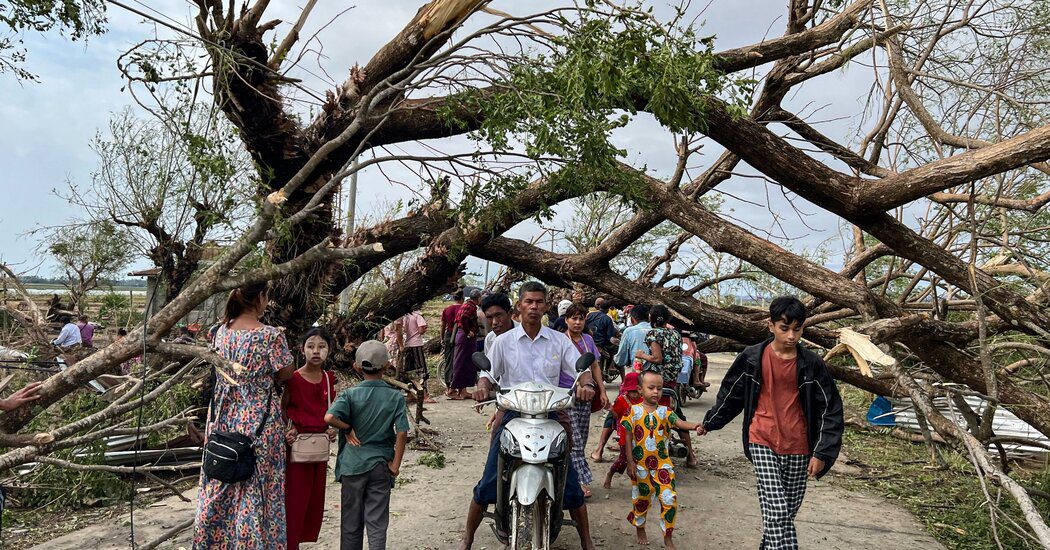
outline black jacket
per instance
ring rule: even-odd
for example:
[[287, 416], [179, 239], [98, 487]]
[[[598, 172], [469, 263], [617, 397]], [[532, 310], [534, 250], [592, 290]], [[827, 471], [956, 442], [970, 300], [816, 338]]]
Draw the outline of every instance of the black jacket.
[[[806, 423], [809, 446], [812, 455], [824, 461], [824, 468], [817, 477], [821, 477], [830, 470], [839, 453], [843, 431], [843, 405], [834, 381], [822, 359], [811, 351], [799, 345], [797, 349], [797, 363], [799, 396]], [[751, 460], [748, 445], [750, 424], [756, 409], [762, 381], [761, 357], [766, 346], [772, 343], [770, 339], [762, 343], [748, 347], [738, 356], [722, 381], [715, 403], [705, 416], [703, 423], [706, 430], [721, 429], [740, 413], [744, 412], [742, 436], [745, 455]]]
[[610, 316], [606, 313], [602, 311], [596, 311], [588, 314], [585, 323], [585, 329], [589, 331], [592, 336], [597, 347], [602, 348], [608, 347], [611, 343], [612, 338], [616, 336], [618, 332]]

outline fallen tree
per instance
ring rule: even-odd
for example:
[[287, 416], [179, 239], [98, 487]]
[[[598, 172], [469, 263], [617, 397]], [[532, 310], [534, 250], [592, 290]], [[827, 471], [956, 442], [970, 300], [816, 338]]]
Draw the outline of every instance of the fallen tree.
[[[1050, 345], [1050, 314], [1046, 314], [1046, 162], [1050, 154], [1050, 127], [1043, 125], [1042, 74], [1012, 61], [1020, 55], [1046, 60], [1036, 44], [994, 59], [988, 36], [1032, 37], [1046, 31], [1024, 7], [993, 3], [963, 6], [930, 0], [893, 8], [862, 0], [834, 9], [822, 2], [790, 1], [784, 36], [720, 52], [679, 14], [663, 19], [637, 7], [598, 3], [518, 16], [497, 12], [478, 0], [435, 0], [424, 5], [401, 32], [321, 98], [291, 75], [300, 59], [291, 54], [315, 4], [311, 2], [281, 40], [274, 36], [281, 22], [265, 20], [267, 1], [250, 2], [241, 8], [215, 0], [196, 0], [195, 29], [178, 29], [209, 61], [192, 72], [148, 77], [141, 53], [123, 66], [131, 86], [204, 78], [256, 168], [259, 187], [249, 224], [215, 261], [187, 280], [167, 304], [122, 340], [45, 381], [40, 406], [0, 416], [0, 427], [11, 450], [0, 456], [0, 467], [20, 464], [52, 449], [22, 431], [34, 416], [141, 350], [173, 354], [160, 337], [206, 298], [250, 281], [274, 280], [272, 323], [286, 327], [292, 337], [317, 321], [330, 325], [346, 350], [419, 303], [455, 286], [468, 256], [484, 258], [555, 285], [635, 303], [664, 303], [674, 312], [676, 324], [716, 336], [703, 345], [706, 351], [735, 350], [766, 337], [761, 309], [734, 303], [713, 288], [756, 289], [759, 273], [772, 287], [802, 293], [815, 314], [805, 333], [810, 343], [830, 350], [841, 327], [864, 324], [877, 342], [905, 347], [915, 360], [910, 367], [988, 395], [1045, 434], [1050, 434], [1050, 404], [1040, 380]], [[849, 226], [855, 236], [839, 267], [790, 247], [790, 237], [755, 228], [706, 202], [745, 177], [787, 196], [769, 223], [780, 224], [800, 200]], [[862, 58], [890, 60], [870, 68], [875, 83], [889, 82], [869, 99], [868, 134], [852, 142], [831, 137], [792, 108], [788, 96], [838, 70], [854, 70]], [[395, 218], [344, 232], [335, 206], [343, 181], [357, 172], [394, 164], [413, 167], [419, 199]], [[560, 204], [601, 193], [631, 212], [570, 253], [545, 249], [507, 234], [523, 221], [549, 219]], [[675, 161], [665, 178], [629, 163], [613, 136], [641, 115], [656, 120], [675, 144]], [[410, 254], [416, 259], [387, 285], [362, 294], [345, 316], [337, 313], [337, 296], [392, 260]], [[915, 394], [900, 378], [870, 377], [849, 365], [833, 364], [837, 379], [883, 395]], [[621, 265], [614, 260], [654, 229], [669, 222], [677, 230], [645, 265]], [[697, 252], [735, 260], [735, 272], [699, 273]], [[293, 100], [305, 96], [319, 102], [309, 118], [296, 111]], [[706, 144], [722, 148], [711, 163], [700, 154]], [[972, 60], [945, 54], [947, 47], [972, 51]], [[30, 311], [17, 318], [31, 328], [39, 316]], [[916, 90], [939, 91], [937, 106]], [[985, 446], [995, 434], [973, 434]], [[263, 262], [244, 261], [261, 249]]]

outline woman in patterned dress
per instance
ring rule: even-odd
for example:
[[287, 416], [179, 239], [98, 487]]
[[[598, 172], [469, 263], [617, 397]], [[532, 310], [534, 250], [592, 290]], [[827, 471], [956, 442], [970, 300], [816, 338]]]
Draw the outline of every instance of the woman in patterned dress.
[[285, 477], [285, 434], [281, 423], [280, 398], [274, 395], [276, 383], [286, 381], [294, 373], [294, 361], [282, 332], [259, 321], [268, 304], [266, 282], [233, 290], [226, 304], [224, 320], [214, 331], [212, 344], [218, 354], [233, 363], [232, 368], [219, 367], [209, 419], [207, 434], [217, 430], [254, 434], [269, 406], [269, 414], [255, 448], [257, 460], [255, 473], [246, 481], [229, 484], [207, 478], [202, 471], [199, 483], [198, 500], [194, 527], [193, 548], [223, 550], [253, 548], [282, 550], [286, 548]]
[[[635, 357], [644, 361], [642, 370], [651, 370], [659, 373], [663, 376], [664, 387], [674, 390], [677, 384], [677, 379], [683, 367], [682, 354], [682, 339], [680, 333], [669, 324], [670, 314], [666, 306], [656, 305], [650, 309], [649, 317], [651, 328], [645, 340], [650, 349], [649, 353], [639, 350], [635, 352]], [[687, 468], [697, 468], [698, 461], [691, 445], [691, 438], [689, 432], [680, 432], [683, 440], [688, 449]], [[686, 418], [679, 403], [675, 412], [681, 420]], [[670, 397], [660, 399], [660, 405], [670, 405]]]
[[[586, 499], [592, 496], [588, 486], [593, 482], [593, 475], [584, 456], [590, 429], [590, 417], [592, 413], [592, 402], [578, 402], [570, 411], [572, 431], [572, 445], [570, 451], [570, 459], [577, 472]], [[590, 334], [584, 332], [587, 314], [586, 308], [573, 303], [565, 311], [564, 320], [567, 327], [566, 334], [581, 354], [589, 352], [599, 358], [600, 354]], [[598, 387], [596, 392], [604, 409], [608, 403], [598, 361], [594, 361], [591, 367], [592, 378]]]

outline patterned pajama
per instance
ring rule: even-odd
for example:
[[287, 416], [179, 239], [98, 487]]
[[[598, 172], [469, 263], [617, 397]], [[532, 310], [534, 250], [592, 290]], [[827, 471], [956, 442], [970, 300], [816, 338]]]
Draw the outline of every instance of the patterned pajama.
[[633, 441], [632, 456], [636, 464], [636, 479], [632, 483], [632, 497], [633, 509], [628, 515], [627, 520], [636, 527], [645, 527], [648, 510], [660, 504], [659, 526], [665, 538], [672, 535], [677, 511], [676, 486], [674, 468], [667, 450], [670, 431], [677, 420], [675, 413], [662, 405], [652, 412], [646, 412], [642, 405], [634, 405], [622, 421], [626, 429], [633, 433]]
[[760, 550], [799, 550], [794, 520], [805, 496], [809, 455], [778, 455], [768, 447], [750, 442], [748, 446], [756, 473], [758, 497], [762, 516], [763, 532]]
[[587, 485], [593, 482], [593, 476], [585, 457], [586, 447], [590, 428], [591, 402], [582, 402], [573, 407], [569, 412], [572, 429], [572, 446], [570, 450], [570, 459], [579, 476], [580, 484]]

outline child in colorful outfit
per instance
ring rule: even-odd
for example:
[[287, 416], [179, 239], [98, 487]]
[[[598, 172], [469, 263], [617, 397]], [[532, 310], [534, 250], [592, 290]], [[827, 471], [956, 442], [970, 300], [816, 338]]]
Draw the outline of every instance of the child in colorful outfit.
[[638, 381], [639, 373], [629, 372], [625, 376], [620, 389], [620, 394], [615, 401], [609, 414], [615, 421], [618, 438], [619, 454], [607, 474], [603, 487], [610, 490], [614, 474], [624, 474], [627, 467], [627, 458], [625, 432], [622, 422], [624, 416], [630, 411], [632, 405], [641, 403], [642, 399], [638, 389]]
[[390, 366], [390, 356], [384, 344], [374, 339], [361, 344], [356, 351], [355, 368], [365, 378], [362, 382], [340, 394], [325, 415], [325, 421], [331, 426], [340, 430], [343, 436], [340, 440], [335, 476], [342, 483], [341, 504], [341, 550], [361, 550], [366, 526], [370, 550], [386, 549], [386, 534], [389, 522], [389, 509], [391, 490], [399, 473], [407, 441], [408, 424], [405, 399], [401, 392], [382, 380], [383, 371]]
[[633, 483], [632, 493], [633, 509], [628, 515], [628, 521], [636, 527], [638, 544], [647, 546], [646, 520], [649, 509], [659, 502], [659, 523], [663, 536], [665, 548], [672, 550], [676, 548], [672, 540], [677, 504], [674, 468], [668, 451], [671, 429], [698, 430], [699, 424], [680, 420], [672, 409], [659, 404], [663, 386], [663, 376], [658, 371], [644, 370], [639, 376], [640, 391], [643, 402], [632, 406], [621, 422], [625, 430], [626, 446], [631, 451], [627, 455], [627, 472]]
[[762, 520], [761, 548], [765, 550], [795, 550], [799, 548], [794, 519], [803, 501], [808, 476], [819, 478], [829, 471], [838, 456], [843, 430], [843, 407], [836, 385], [822, 359], [799, 344], [807, 314], [805, 307], [797, 298], [786, 296], [771, 301], [767, 324], [773, 338], [747, 348], [737, 357], [722, 382], [715, 404], [706, 415], [699, 433], [720, 429], [739, 414], [743, 413], [743, 439], [744, 453], [754, 465]]

